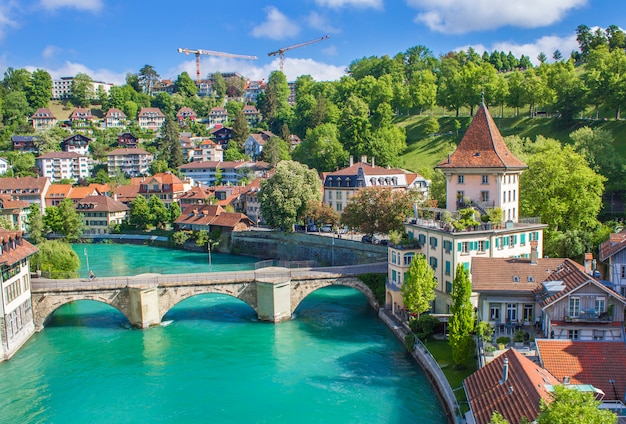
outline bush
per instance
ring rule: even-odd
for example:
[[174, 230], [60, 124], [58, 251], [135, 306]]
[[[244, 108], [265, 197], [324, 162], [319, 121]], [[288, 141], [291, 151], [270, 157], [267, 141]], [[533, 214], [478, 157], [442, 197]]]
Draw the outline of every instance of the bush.
[[439, 319], [428, 314], [422, 314], [419, 318], [413, 319], [408, 323], [412, 331], [419, 339], [424, 340], [433, 335], [437, 326], [438, 326], [440, 322]]
[[413, 351], [416, 341], [416, 336], [412, 333], [407, 333], [405, 336], [405, 346], [408, 351], [411, 352]]
[[525, 340], [526, 332], [523, 330], [517, 330], [514, 334], [514, 339], [513, 337], [514, 342], [522, 342]]
[[385, 302], [385, 286], [386, 274], [367, 273], [358, 275], [357, 278], [370, 288], [377, 300], [379, 305], [383, 305]]
[[39, 250], [32, 258], [30, 262], [31, 271], [41, 271], [47, 274], [49, 278], [60, 279], [77, 278], [80, 265], [80, 261], [77, 254], [75, 253], [70, 244], [60, 240], [46, 240], [38, 245]]
[[476, 328], [476, 332], [479, 338], [484, 341], [490, 340], [493, 335], [494, 331], [494, 329], [489, 323], [485, 321], [482, 321], [477, 324]]
[[501, 336], [496, 339], [496, 343], [499, 344], [507, 345], [511, 341], [510, 337], [506, 336]]

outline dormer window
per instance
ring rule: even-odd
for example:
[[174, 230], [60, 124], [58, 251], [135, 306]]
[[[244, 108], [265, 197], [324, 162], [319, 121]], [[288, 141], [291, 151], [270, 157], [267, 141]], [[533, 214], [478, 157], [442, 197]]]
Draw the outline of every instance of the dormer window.
[[519, 276], [513, 276], [513, 282], [517, 282], [516, 283], [520, 281]]
[[529, 283], [533, 283], [534, 281], [534, 277], [532, 276], [528, 276], [528, 281]]

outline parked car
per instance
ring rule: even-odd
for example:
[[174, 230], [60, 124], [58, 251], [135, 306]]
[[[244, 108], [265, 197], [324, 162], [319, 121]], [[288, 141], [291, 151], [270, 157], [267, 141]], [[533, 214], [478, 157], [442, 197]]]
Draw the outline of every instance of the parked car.
[[349, 228], [346, 226], [339, 228], [335, 231], [338, 234], [347, 234], [349, 232]]
[[318, 230], [317, 226], [314, 224], [309, 224], [306, 229], [307, 232], [317, 232]]
[[320, 231], [325, 233], [329, 233], [333, 231], [332, 228], [333, 227], [329, 225], [325, 225], [321, 227]]
[[364, 243], [379, 244], [380, 240], [375, 236], [364, 235], [361, 240]]

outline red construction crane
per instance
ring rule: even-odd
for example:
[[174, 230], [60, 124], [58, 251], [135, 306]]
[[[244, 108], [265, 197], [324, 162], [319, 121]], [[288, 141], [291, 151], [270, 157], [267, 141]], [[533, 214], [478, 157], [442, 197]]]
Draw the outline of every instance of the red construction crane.
[[223, 57], [241, 59], [253, 60], [257, 60], [259, 58], [257, 56], [243, 55], [227, 53], [207, 50], [196, 49], [196, 50], [184, 48], [178, 48], [178, 53], [192, 54], [196, 54], [196, 67], [197, 83], [199, 83], [201, 78], [200, 63], [200, 55], [205, 55]]
[[322, 36], [324, 37], [296, 44], [278, 49], [279, 50], [268, 53], [268, 56], [274, 56], [279, 55], [280, 72], [283, 72], [284, 66], [284, 54], [286, 51], [305, 46], [325, 40], [329, 38], [329, 35]]

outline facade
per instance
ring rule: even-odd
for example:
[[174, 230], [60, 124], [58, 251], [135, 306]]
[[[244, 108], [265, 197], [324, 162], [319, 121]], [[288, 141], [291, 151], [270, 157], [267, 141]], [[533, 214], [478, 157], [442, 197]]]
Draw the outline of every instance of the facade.
[[218, 229], [222, 230], [222, 236], [230, 233], [234, 231], [247, 231], [252, 223], [246, 215], [236, 212], [226, 212], [220, 205], [193, 205], [184, 209], [174, 224], [179, 230], [205, 230], [209, 232]]
[[139, 127], [145, 130], [151, 130], [156, 132], [160, 131], [161, 128], [165, 121], [165, 116], [159, 108], [145, 107], [140, 110], [138, 117], [138, 121]]
[[12, 357], [34, 332], [34, 321], [31, 301], [30, 280], [29, 259], [38, 249], [25, 240], [21, 231], [12, 231], [0, 228], [0, 261], [1, 271], [0, 314], [0, 360], [6, 360]]
[[36, 136], [12, 136], [11, 138], [13, 147], [13, 151], [14, 150], [21, 153], [34, 153], [36, 156], [39, 152], [39, 151], [35, 143], [39, 138]]
[[252, 128], [256, 126], [259, 123], [260, 119], [260, 114], [256, 107], [252, 105], [245, 105], [243, 108], [243, 113], [249, 127]]
[[[53, 85], [52, 89], [51, 98], [53, 100], [61, 100], [68, 99], [71, 95], [71, 88], [74, 77], [61, 77], [60, 79], [56, 79], [52, 81]], [[113, 84], [100, 81], [93, 81], [91, 82], [94, 99], [99, 89], [103, 90], [108, 95], [112, 86], [113, 88]]]
[[208, 139], [204, 139], [198, 143], [194, 149], [193, 154], [193, 161], [216, 161], [221, 162], [223, 159], [223, 153], [222, 146]]
[[30, 204], [35, 203], [39, 205], [42, 212], [42, 214], [45, 207], [45, 196], [50, 185], [50, 179], [45, 177], [17, 177], [13, 178], [0, 178], [0, 194], [7, 194], [12, 195], [13, 199], [26, 201]]
[[28, 217], [30, 210], [30, 204], [22, 200], [14, 200], [12, 196], [8, 195], [0, 195], [0, 217], [5, 218], [5, 220], [11, 224], [13, 229], [24, 232], [28, 231], [27, 224]]
[[44, 177], [49, 178], [51, 182], [59, 181], [64, 179], [77, 181], [79, 179], [89, 177], [89, 158], [74, 152], [49, 152], [36, 158], [36, 164], [40, 171], [40, 175]]
[[72, 128], [76, 129], [85, 128], [89, 128], [93, 119], [90, 109], [86, 108], [75, 108], [72, 112], [69, 117], [69, 122]]
[[132, 133], [128, 132], [125, 132], [118, 134], [117, 141], [117, 146], [123, 148], [134, 148], [138, 147], [139, 142], [138, 138], [133, 135]]
[[102, 195], [94, 195], [85, 197], [78, 202], [75, 206], [76, 211], [79, 215], [84, 225], [84, 234], [109, 234], [110, 226], [120, 224], [126, 219], [129, 209], [125, 204], [111, 197]]
[[210, 131], [210, 136], [212, 136], [215, 142], [221, 145], [226, 150], [228, 143], [232, 138], [232, 128], [218, 125]]
[[210, 186], [215, 185], [218, 180], [219, 173], [221, 173], [221, 185], [240, 185], [243, 180], [250, 180], [259, 177], [265, 176], [270, 169], [269, 163], [263, 162], [238, 161], [232, 162], [204, 161], [206, 162], [194, 162], [182, 165], [179, 169], [184, 178], [190, 179], [199, 184]]
[[208, 117], [208, 121], [209, 127], [214, 127], [217, 125], [224, 125], [228, 119], [228, 114], [225, 108], [221, 107], [213, 107], [209, 112]]
[[152, 176], [131, 179], [131, 184], [139, 185], [138, 193], [149, 200], [151, 196], [155, 195], [161, 199], [167, 208], [172, 202], [177, 201], [178, 197], [184, 193], [189, 187], [174, 174], [167, 172], [165, 173], [159, 173]]
[[192, 109], [188, 107], [183, 107], [177, 112], [176, 116], [178, 123], [182, 128], [185, 124], [187, 122], [194, 123], [197, 117], [196, 112]]
[[[404, 307], [400, 289], [413, 256], [422, 253], [435, 272], [438, 284], [432, 310], [437, 313], [450, 313], [452, 284], [457, 266], [461, 265], [469, 271], [472, 257], [517, 258], [531, 258], [531, 243], [539, 258], [543, 255], [543, 229], [547, 227], [534, 218], [520, 220], [518, 216], [519, 208], [519, 176], [526, 166], [508, 150], [484, 103], [478, 110], [465, 135], [452, 155], [438, 166], [447, 178], [448, 210], [415, 207], [415, 216], [405, 226], [405, 231], [414, 244], [409, 250], [403, 246], [390, 246], [386, 306], [396, 314], [404, 315]], [[457, 228], [453, 224], [460, 208], [472, 208], [475, 214], [486, 215], [489, 209], [500, 207], [505, 213], [506, 222], [479, 222], [475, 225]], [[477, 199], [474, 195], [483, 191], [491, 193]], [[495, 202], [484, 202], [480, 199], [491, 199]], [[473, 301], [476, 307], [478, 300], [474, 295]], [[506, 197], [499, 195], [503, 192], [507, 193]], [[510, 203], [508, 195], [512, 193]]]
[[66, 198], [70, 197], [70, 193], [72, 190], [72, 184], [51, 184], [46, 194], [45, 203], [45, 207], [52, 206], [58, 206]]
[[363, 157], [361, 162], [354, 164], [351, 159], [350, 166], [337, 171], [323, 174], [323, 182], [324, 192], [323, 201], [340, 213], [347, 205], [350, 199], [361, 189], [367, 187], [380, 186], [394, 190], [401, 190], [405, 191], [414, 190], [419, 191], [425, 200], [430, 182], [420, 175], [396, 168], [392, 169], [376, 166], [373, 159], [371, 164], [366, 163], [367, 158]]
[[30, 118], [31, 123], [33, 127], [36, 131], [44, 131], [53, 128], [57, 122], [57, 118], [54, 116], [49, 108], [38, 108], [35, 112]]
[[112, 128], [125, 128], [127, 124], [127, 118], [126, 114], [122, 111], [116, 108], [109, 108], [106, 113], [104, 117], [103, 124], [104, 129]]
[[257, 160], [261, 155], [264, 147], [268, 140], [272, 137], [276, 137], [272, 132], [268, 131], [261, 131], [258, 133], [250, 134], [244, 143], [243, 147], [246, 155], [250, 157], [254, 160]]
[[91, 141], [91, 139], [81, 134], [74, 134], [64, 139], [61, 143], [61, 150], [64, 152], [73, 152], [86, 157], [89, 153], [89, 144]]
[[611, 234], [608, 240], [601, 244], [599, 250], [599, 260], [606, 264], [607, 273], [606, 277], [612, 288], [626, 298], [626, 230], [623, 230], [618, 233]]
[[197, 95], [201, 97], [207, 96], [211, 96], [211, 98], [214, 94], [213, 86], [213, 82], [210, 80], [201, 80], [198, 82], [196, 82], [197, 90]]
[[263, 219], [260, 208], [260, 202], [258, 196], [260, 190], [261, 182], [262, 178], [256, 178], [245, 187], [244, 192], [242, 196], [244, 213], [252, 220], [252, 222], [258, 225], [258, 223], [263, 222]]
[[3, 157], [0, 157], [0, 176], [4, 176], [10, 168], [10, 163], [8, 159]]
[[263, 93], [266, 87], [266, 82], [264, 80], [253, 81], [251, 80], [246, 82], [244, 96], [245, 101], [251, 103], [256, 103], [260, 94]]
[[142, 149], [134, 147], [136, 148], [119, 148], [107, 153], [107, 163], [108, 175], [112, 177], [121, 172], [123, 174], [130, 177], [135, 177], [149, 174], [150, 169], [153, 159], [153, 155]]

